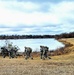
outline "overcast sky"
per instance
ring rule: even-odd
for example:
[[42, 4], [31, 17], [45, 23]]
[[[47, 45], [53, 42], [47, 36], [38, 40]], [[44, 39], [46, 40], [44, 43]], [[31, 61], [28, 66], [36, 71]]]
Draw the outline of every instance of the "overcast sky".
[[4, 34], [7, 35], [17, 34], [22, 35], [22, 34], [24, 35], [28, 34], [28, 35], [32, 34], [30, 35], [47, 35], [58, 34], [66, 32], [73, 32], [74, 30], [74, 0], [0, 0], [0, 35]]

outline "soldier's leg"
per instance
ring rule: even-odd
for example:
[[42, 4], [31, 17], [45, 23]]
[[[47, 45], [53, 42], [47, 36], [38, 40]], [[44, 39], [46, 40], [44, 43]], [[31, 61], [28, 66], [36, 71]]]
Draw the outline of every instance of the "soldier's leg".
[[7, 56], [3, 53], [2, 55], [4, 59], [6, 57]]
[[51, 59], [48, 55], [46, 52], [46, 58]]
[[42, 59], [45, 60], [45, 52], [43, 52]]
[[30, 57], [33, 61], [33, 57], [31, 56]]
[[46, 58], [51, 59], [46, 52], [45, 57]]
[[45, 54], [43, 52], [42, 57], [42, 59], [45, 60]]
[[51, 59], [48, 55], [49, 54], [46, 54], [46, 58]]
[[13, 52], [12, 56], [13, 58], [17, 58], [16, 53], [17, 52]]
[[33, 58], [30, 52], [30, 57], [33, 61]]
[[12, 57], [10, 58], [14, 58], [14, 52], [11, 52], [10, 56]]
[[50, 59], [52, 58], [48, 56], [48, 59]]
[[27, 54], [25, 57], [26, 61], [28, 58]]
[[15, 54], [15, 58], [17, 58], [16, 52]]
[[42, 59], [45, 60], [45, 56], [43, 55], [42, 54]]
[[11, 52], [8, 53], [10, 60], [12, 57], [11, 56]]
[[2, 57], [5, 58], [5, 55], [2, 51]]
[[14, 50], [14, 57], [17, 58], [17, 54]]
[[49, 57], [48, 56], [46, 52], [45, 54], [45, 58]]

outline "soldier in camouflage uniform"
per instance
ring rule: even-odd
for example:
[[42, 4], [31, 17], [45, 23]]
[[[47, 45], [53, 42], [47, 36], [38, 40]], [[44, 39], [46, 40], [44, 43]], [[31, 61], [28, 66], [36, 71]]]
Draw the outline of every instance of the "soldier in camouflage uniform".
[[29, 58], [33, 59], [32, 55], [31, 57], [32, 49], [29, 47], [24, 47], [25, 49], [24, 54], [25, 52], [25, 59], [27, 60]]
[[17, 53], [18, 49], [16, 47], [12, 47], [10, 51], [9, 52], [9, 57], [11, 58], [15, 58], [13, 57], [17, 58]]
[[2, 48], [1, 46], [1, 53], [4, 59], [8, 54], [8, 51], [4, 45]]
[[43, 46], [40, 46], [40, 57], [42, 60], [43, 52]]
[[43, 59], [47, 58], [51, 59], [52, 58], [48, 57], [48, 53], [47, 55], [49, 48], [46, 46], [40, 46], [40, 58]]

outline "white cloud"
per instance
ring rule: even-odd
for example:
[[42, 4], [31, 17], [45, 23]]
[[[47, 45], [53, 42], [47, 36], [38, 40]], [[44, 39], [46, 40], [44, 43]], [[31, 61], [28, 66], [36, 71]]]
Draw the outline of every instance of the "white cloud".
[[9, 28], [0, 28], [0, 32], [10, 31], [9, 30]]
[[[10, 7], [9, 5], [10, 8], [12, 4], [13, 5], [15, 9], [17, 5], [17, 7], [20, 11], [19, 7], [22, 8], [22, 6], [25, 11], [25, 7], [28, 11], [29, 9], [33, 10], [33, 12], [32, 13], [28, 13], [19, 11], [14, 11], [16, 10], [5, 8], [8, 7], [8, 3], [3, 3], [2, 1], [0, 11], [1, 11], [0, 14], [1, 18], [0, 16], [0, 24], [2, 24], [10, 26], [15, 26], [19, 24], [33, 25], [38, 25], [49, 24], [47, 23], [52, 24], [57, 24], [59, 22], [57, 16], [52, 14], [52, 13], [47, 12], [47, 13], [42, 12], [38, 12], [34, 11], [38, 7], [39, 5], [32, 3], [22, 3], [24, 2], [19, 3], [13, 2], [15, 3], [10, 3]], [[5, 4], [5, 7], [2, 7], [2, 3]]]
[[[0, 25], [3, 25], [9, 27], [18, 27], [20, 26], [21, 28], [21, 25], [36, 26], [40, 27], [39, 30], [42, 29], [44, 29], [44, 31], [48, 30], [50, 31], [54, 31], [52, 32], [57, 31], [64, 32], [68, 32], [68, 28], [70, 31], [73, 31], [74, 26], [73, 26], [74, 24], [69, 23], [69, 19], [72, 20], [74, 20], [74, 2], [65, 1], [58, 3], [46, 3], [49, 5], [47, 5], [49, 9], [49, 11], [48, 12], [38, 11], [39, 10], [40, 10], [43, 5], [43, 4], [34, 3], [30, 2], [19, 2], [15, 1], [11, 2], [13, 1], [9, 1], [3, 2], [5, 1], [0, 1]], [[20, 32], [19, 30], [19, 35], [20, 34], [26, 33], [30, 34], [28, 33], [32, 33], [36, 30], [32, 28], [26, 28], [24, 30], [23, 28]], [[4, 27], [2, 30], [2, 27], [0, 31], [6, 34], [12, 34], [10, 33], [15, 34], [17, 34], [18, 32], [10, 31], [12, 30], [10, 29], [5, 29], [4, 31]], [[49, 27], [44, 27], [46, 28], [42, 27], [47, 25], [49, 25]], [[54, 25], [56, 27], [50, 27], [50, 25]], [[58, 25], [60, 25], [60, 28], [58, 28]], [[44, 34], [46, 33], [48, 32], [44, 32]], [[41, 31], [40, 33], [42, 33]], [[38, 34], [38, 31], [37, 32]]]
[[71, 18], [73, 17], [74, 19], [74, 13], [73, 15], [74, 9], [74, 2], [70, 2], [64, 1], [56, 5], [51, 6], [51, 11], [53, 12], [50, 12], [58, 16], [63, 23], [65, 18], [66, 20], [68, 20], [66, 19]]

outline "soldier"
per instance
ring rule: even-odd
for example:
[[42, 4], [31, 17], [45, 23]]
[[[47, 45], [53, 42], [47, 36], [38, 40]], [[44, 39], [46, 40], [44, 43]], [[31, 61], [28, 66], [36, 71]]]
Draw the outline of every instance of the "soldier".
[[3, 47], [1, 47], [1, 53], [4, 59], [6, 56], [7, 54], [8, 56], [8, 51], [5, 46]]
[[13, 46], [9, 52], [9, 58], [15, 58], [13, 57], [17, 58], [17, 54], [16, 56], [17, 50], [16, 51], [14, 47]]
[[15, 45], [15, 47], [14, 45], [11, 49], [12, 57], [15, 58], [13, 57], [17, 58], [17, 51], [21, 49], [19, 47]]
[[29, 58], [33, 59], [32, 55], [31, 57], [32, 49], [29, 47], [25, 47], [24, 46], [25, 50], [24, 52], [26, 56], [25, 59], [27, 60]]
[[43, 52], [43, 46], [40, 46], [40, 57], [42, 60]]
[[49, 59], [51, 58], [49, 57], [48, 56], [47, 52], [48, 54], [48, 49], [50, 49], [46, 46], [40, 46], [40, 55], [41, 59], [49, 58]]

